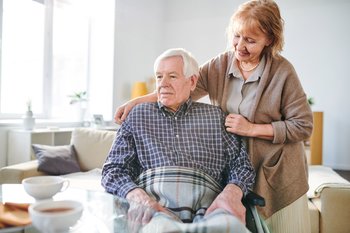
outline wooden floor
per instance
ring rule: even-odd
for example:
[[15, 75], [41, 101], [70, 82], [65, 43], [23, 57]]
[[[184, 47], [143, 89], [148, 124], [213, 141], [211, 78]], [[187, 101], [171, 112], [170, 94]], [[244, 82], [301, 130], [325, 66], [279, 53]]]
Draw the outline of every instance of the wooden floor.
[[335, 170], [339, 175], [346, 179], [350, 182], [350, 171], [340, 170]]

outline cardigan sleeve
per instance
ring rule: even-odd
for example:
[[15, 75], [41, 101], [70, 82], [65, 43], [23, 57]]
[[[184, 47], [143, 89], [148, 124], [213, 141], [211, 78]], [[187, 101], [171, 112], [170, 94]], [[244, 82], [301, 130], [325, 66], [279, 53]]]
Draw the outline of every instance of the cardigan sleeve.
[[232, 59], [232, 52], [227, 51], [222, 53], [203, 64], [200, 68], [200, 73], [196, 88], [191, 95], [191, 96], [195, 101], [202, 97], [209, 95], [210, 100], [213, 105], [220, 106], [224, 111], [226, 103], [223, 103], [223, 99], [225, 87], [227, 80], [227, 69], [228, 65], [233, 61], [229, 60]]
[[[274, 133], [273, 143], [277, 143], [296, 142], [308, 139], [311, 136], [313, 124], [312, 112], [307, 100], [307, 98], [296, 72], [291, 64], [285, 59], [279, 66], [274, 74], [270, 85], [276, 85], [276, 92], [271, 92], [271, 99], [279, 99], [280, 103], [280, 108], [279, 110], [281, 115], [280, 120], [272, 121], [272, 125]], [[281, 96], [279, 98], [275, 96], [276, 94]]]

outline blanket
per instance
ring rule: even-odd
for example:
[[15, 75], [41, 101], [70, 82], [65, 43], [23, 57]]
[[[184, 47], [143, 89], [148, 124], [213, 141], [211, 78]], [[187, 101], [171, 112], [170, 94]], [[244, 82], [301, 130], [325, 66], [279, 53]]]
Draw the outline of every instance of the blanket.
[[224, 210], [219, 209], [206, 216], [205, 213], [207, 209], [224, 187], [219, 184], [213, 178], [201, 171], [189, 168], [170, 166], [172, 167], [164, 167], [148, 170], [140, 175], [136, 183], [148, 193], [152, 197], [174, 214], [174, 217], [163, 213], [158, 213], [154, 214], [151, 222], [144, 227], [142, 232], [234, 232], [249, 232], [244, 225], [235, 217]]

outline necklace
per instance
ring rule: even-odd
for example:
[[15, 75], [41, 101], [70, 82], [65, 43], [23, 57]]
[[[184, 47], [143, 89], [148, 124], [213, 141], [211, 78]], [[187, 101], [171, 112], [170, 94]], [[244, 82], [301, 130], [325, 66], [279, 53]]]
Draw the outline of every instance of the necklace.
[[249, 72], [257, 68], [257, 67], [260, 63], [260, 61], [254, 66], [252, 68], [248, 69], [243, 68], [242, 63], [240, 60], [239, 64], [241, 69], [245, 72]]

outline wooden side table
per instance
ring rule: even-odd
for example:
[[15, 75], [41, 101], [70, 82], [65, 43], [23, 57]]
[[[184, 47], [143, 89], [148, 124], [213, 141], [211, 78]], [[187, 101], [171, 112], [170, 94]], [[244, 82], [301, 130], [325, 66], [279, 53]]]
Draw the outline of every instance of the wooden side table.
[[323, 149], [322, 150], [323, 144], [323, 112], [313, 112], [313, 115], [314, 125], [312, 134], [310, 138], [310, 161], [311, 165], [322, 165]]

